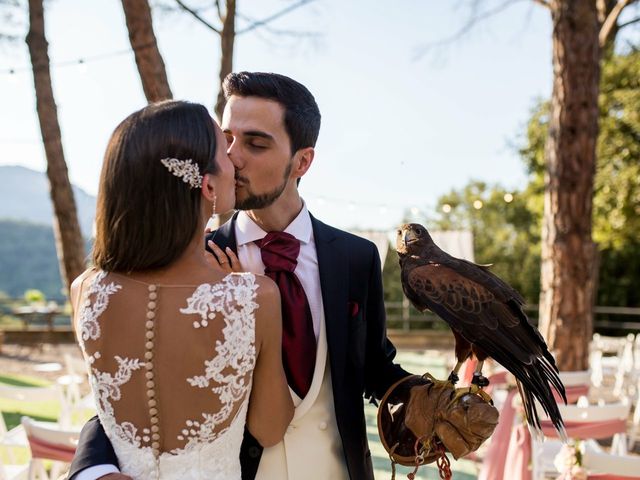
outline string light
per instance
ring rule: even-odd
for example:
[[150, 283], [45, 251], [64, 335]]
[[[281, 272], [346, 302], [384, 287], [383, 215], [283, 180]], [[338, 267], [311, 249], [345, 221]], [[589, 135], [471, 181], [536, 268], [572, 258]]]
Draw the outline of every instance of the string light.
[[444, 204], [442, 207], [442, 211], [445, 213], [450, 213], [452, 209], [452, 208], [450, 204]]
[[483, 206], [483, 202], [480, 200], [476, 200], [473, 202], [473, 206], [476, 210], [480, 210]]
[[504, 200], [507, 204], [508, 203], [512, 202], [514, 198], [512, 194], [510, 193], [506, 193], [504, 196]]
[[87, 73], [87, 69], [88, 70], [85, 62], [84, 59], [79, 59], [78, 62], [78, 69], [79, 73], [83, 74]]
[[[150, 43], [124, 49], [105, 53], [87, 57], [58, 62], [50, 62], [49, 68], [61, 68], [80, 65], [83, 69], [86, 68], [86, 64], [109, 59], [120, 56], [131, 54], [135, 51], [145, 50], [154, 46], [156, 42], [148, 42]], [[31, 66], [26, 66], [24, 67], [13, 67], [0, 69], [0, 74], [14, 76], [18, 73], [32, 71], [33, 67]], [[47, 68], [45, 66], [37, 68]]]

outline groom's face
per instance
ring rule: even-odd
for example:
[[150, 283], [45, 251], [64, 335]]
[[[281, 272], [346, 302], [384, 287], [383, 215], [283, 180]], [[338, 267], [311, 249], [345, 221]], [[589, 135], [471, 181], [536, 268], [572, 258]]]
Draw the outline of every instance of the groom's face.
[[289, 184], [296, 181], [291, 178], [292, 160], [290, 140], [284, 126], [284, 108], [277, 102], [257, 97], [247, 97], [231, 96], [228, 100], [223, 114], [222, 127], [228, 141], [228, 154], [236, 170], [236, 208], [241, 210], [260, 209], [269, 206], [278, 198]]

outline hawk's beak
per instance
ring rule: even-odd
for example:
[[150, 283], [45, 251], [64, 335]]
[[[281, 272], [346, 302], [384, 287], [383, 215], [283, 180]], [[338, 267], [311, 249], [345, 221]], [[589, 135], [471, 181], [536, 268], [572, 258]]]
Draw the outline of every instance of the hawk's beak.
[[406, 230], [404, 233], [404, 238], [403, 236], [404, 244], [407, 245], [417, 240], [412, 230]]

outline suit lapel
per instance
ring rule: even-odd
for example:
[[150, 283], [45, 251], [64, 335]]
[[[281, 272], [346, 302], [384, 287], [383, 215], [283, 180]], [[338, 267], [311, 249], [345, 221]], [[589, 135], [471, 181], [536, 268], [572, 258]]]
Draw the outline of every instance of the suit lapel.
[[237, 210], [231, 218], [231, 219], [214, 231], [205, 237], [205, 249], [211, 253], [212, 253], [207, 244], [207, 240], [213, 240], [215, 244], [219, 246], [224, 251], [226, 247], [230, 247], [237, 255], [237, 247], [235, 231], [235, 223], [239, 212]]
[[344, 366], [346, 361], [348, 330], [346, 318], [348, 299], [348, 265], [346, 253], [340, 240], [335, 231], [311, 216], [318, 261], [318, 265], [326, 326], [326, 331], [331, 369], [332, 381], [333, 385], [342, 385], [344, 378]]

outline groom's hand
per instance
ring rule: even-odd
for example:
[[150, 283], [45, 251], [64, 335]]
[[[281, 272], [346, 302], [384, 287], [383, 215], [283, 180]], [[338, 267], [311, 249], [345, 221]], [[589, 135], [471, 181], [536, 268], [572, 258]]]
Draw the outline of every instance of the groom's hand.
[[224, 251], [211, 240], [208, 240], [207, 244], [213, 253], [213, 254], [206, 250], [205, 256], [209, 264], [216, 269], [224, 271], [228, 273], [235, 272], [240, 272], [244, 271], [235, 253], [228, 247]]
[[111, 473], [104, 476], [98, 478], [98, 480], [133, 480], [132, 477], [119, 473]]

